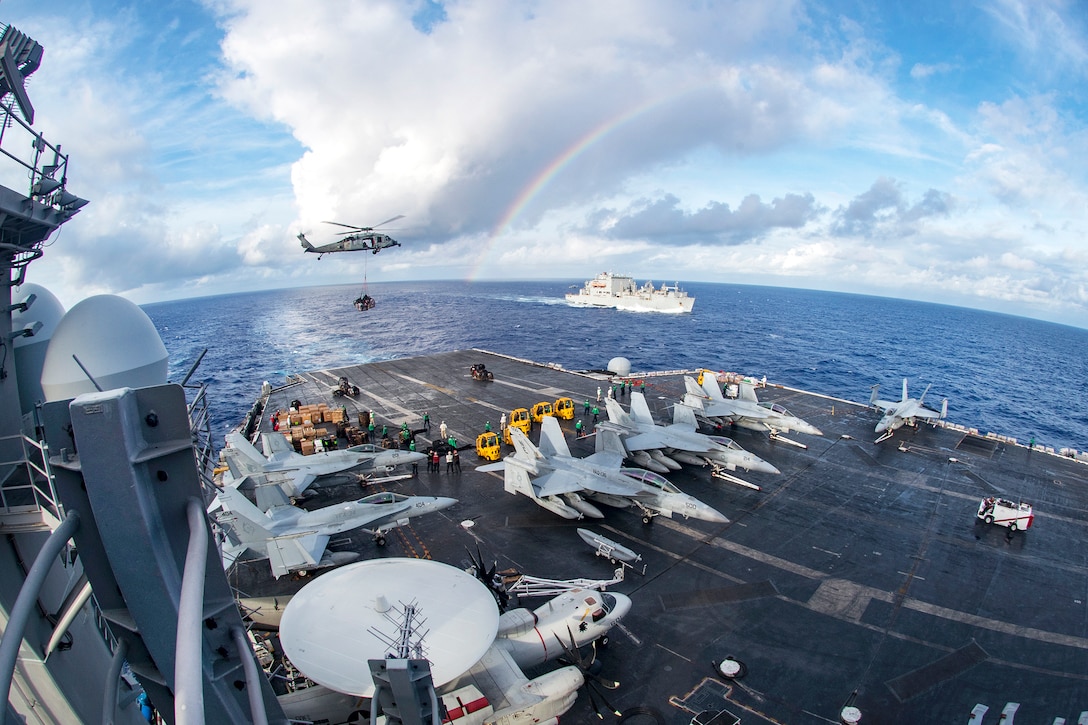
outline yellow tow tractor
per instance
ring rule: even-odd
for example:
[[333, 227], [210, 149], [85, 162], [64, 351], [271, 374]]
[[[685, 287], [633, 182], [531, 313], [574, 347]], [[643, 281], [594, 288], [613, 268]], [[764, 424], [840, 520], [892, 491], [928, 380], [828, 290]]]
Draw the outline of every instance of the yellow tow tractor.
[[569, 398], [563, 397], [555, 401], [553, 410], [556, 417], [566, 420], [573, 420], [575, 413], [575, 405], [573, 400]]
[[548, 416], [554, 416], [553, 405], [550, 401], [542, 401], [533, 405], [531, 409], [531, 417], [533, 422], [538, 423], [542, 422], [543, 417]]
[[476, 453], [479, 458], [490, 461], [498, 461], [501, 456], [500, 446], [498, 434], [492, 431], [487, 431], [477, 436], [476, 441]]
[[511, 411], [507, 428], [503, 432], [503, 439], [506, 444], [512, 445], [512, 441], [510, 437], [509, 430], [512, 426], [518, 428], [528, 436], [530, 432], [531, 423], [529, 410], [524, 408], [518, 408]]

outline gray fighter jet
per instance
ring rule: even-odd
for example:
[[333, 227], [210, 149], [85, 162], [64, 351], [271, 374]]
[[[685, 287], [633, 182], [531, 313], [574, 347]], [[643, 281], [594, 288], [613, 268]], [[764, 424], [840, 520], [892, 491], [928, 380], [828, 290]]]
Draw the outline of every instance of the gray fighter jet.
[[739, 386], [740, 396], [736, 399], [726, 399], [713, 376], [704, 376], [702, 386], [693, 377], [685, 376], [686, 392], [683, 403], [700, 411], [706, 418], [732, 422], [736, 426], [761, 432], [767, 432], [774, 436], [792, 431], [816, 435], [823, 435], [819, 429], [794, 415], [778, 404], [759, 402], [753, 385], [741, 382]]
[[262, 433], [262, 444], [267, 454], [263, 455], [240, 433], [231, 433], [226, 436], [228, 446], [223, 452], [232, 474], [239, 479], [265, 473], [265, 481], [279, 484], [288, 496], [296, 499], [319, 477], [347, 473], [391, 470], [395, 467], [425, 460], [426, 456], [418, 452], [395, 449], [385, 449], [371, 444], [367, 444], [305, 456], [294, 451], [283, 436], [276, 433], [268, 435]]
[[670, 425], [660, 425], [654, 422], [644, 395], [639, 392], [631, 392], [630, 413], [625, 412], [617, 401], [610, 398], [605, 401], [609, 420], [598, 424], [597, 430], [611, 430], [618, 434], [633, 460], [641, 466], [664, 473], [670, 468], [668, 461], [704, 466], [709, 462], [715, 462], [732, 471], [739, 467], [746, 470], [777, 474], [779, 470], [769, 463], [745, 450], [734, 441], [725, 437], [706, 435], [699, 432], [694, 408], [679, 404], [674, 406], [674, 422]]
[[558, 421], [549, 415], [542, 421], [539, 447], [533, 445], [526, 435], [516, 428], [509, 429], [516, 452], [495, 464], [483, 465], [476, 470], [504, 470], [504, 487], [507, 492], [524, 494], [542, 507], [568, 519], [580, 519], [584, 516], [603, 518], [603, 514], [592, 502], [623, 508], [633, 506], [641, 511], [645, 524], [657, 516], [670, 517], [675, 514], [724, 524], [728, 519], [712, 507], [681, 491], [659, 474], [639, 469], [620, 467], [627, 454], [617, 435], [609, 430], [597, 433], [597, 451], [586, 458], [572, 458]]
[[898, 401], [887, 401], [877, 399], [879, 385], [873, 386], [870, 404], [883, 412], [883, 416], [875, 428], [875, 432], [884, 434], [875, 442], [879, 443], [891, 437], [894, 432], [905, 424], [915, 425], [917, 419], [935, 420], [947, 417], [947, 398], [942, 401], [941, 411], [937, 411], [927, 408], [923, 405], [924, 398], [931, 386], [927, 386], [920, 399], [908, 398], [908, 380], [904, 378], [902, 384], [902, 399]]
[[454, 498], [409, 496], [388, 492], [377, 493], [355, 501], [348, 501], [309, 511], [291, 505], [280, 486], [265, 484], [255, 488], [258, 505], [253, 505], [238, 488], [224, 488], [216, 495], [224, 510], [215, 515], [227, 538], [223, 545], [224, 563], [230, 563], [248, 548], [260, 558], [269, 558], [273, 575], [277, 578], [291, 572], [341, 565], [359, 558], [358, 552], [325, 552], [330, 536], [361, 528], [373, 533], [377, 545], [385, 545], [385, 532], [407, 524], [410, 518], [444, 509], [458, 502]]

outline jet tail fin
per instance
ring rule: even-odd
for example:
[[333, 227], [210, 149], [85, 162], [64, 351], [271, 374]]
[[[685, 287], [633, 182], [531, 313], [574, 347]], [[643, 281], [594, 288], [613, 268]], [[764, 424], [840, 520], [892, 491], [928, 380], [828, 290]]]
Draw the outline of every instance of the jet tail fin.
[[558, 421], [554, 416], [546, 416], [542, 419], [539, 451], [546, 457], [560, 456], [570, 458], [570, 450]]
[[905, 402], [908, 398], [908, 379], [904, 377], [902, 384], [902, 395], [901, 402]]
[[685, 393], [683, 397], [683, 405], [690, 407], [694, 411], [705, 412], [705, 407], [704, 405], [705, 397], [697, 394], [689, 393]]
[[511, 425], [509, 429], [511, 440], [515, 448], [514, 457], [535, 466], [535, 462], [543, 458], [538, 448], [534, 446], [524, 432]]
[[922, 395], [919, 399], [919, 404], [923, 403], [925, 397], [932, 385], [932, 383], [930, 383], [926, 388]]
[[699, 383], [692, 376], [684, 376], [684, 380], [686, 393], [703, 398], [707, 397], [707, 393]]
[[[623, 410], [621, 405], [615, 400], [611, 398], [606, 398], [605, 401], [607, 414], [610, 422], [627, 427], [633, 426], [633, 422], [630, 415]], [[631, 395], [640, 395], [636, 392]]]
[[519, 493], [533, 499], [538, 498], [527, 471], [519, 466], [511, 465], [507, 465], [504, 471], [504, 490], [510, 493]]
[[639, 392], [632, 392], [630, 398], [631, 416], [636, 422], [646, 424], [654, 424], [653, 418], [644, 395]]
[[610, 452], [619, 454], [621, 458], [626, 458], [628, 453], [623, 443], [618, 435], [613, 431], [605, 429], [598, 429], [595, 442], [595, 452]]
[[266, 484], [255, 487], [255, 496], [257, 507], [260, 511], [267, 512], [274, 508], [287, 506], [291, 505], [290, 500], [287, 496], [282, 487], [276, 484]]
[[755, 392], [755, 388], [751, 383], [743, 382], [743, 381], [739, 383], [739, 398], [742, 400], [754, 403], [758, 403], [759, 402]]
[[250, 476], [256, 477], [263, 473], [263, 468], [248, 457], [236, 449], [232, 448], [228, 448], [223, 451], [224, 458], [231, 473], [234, 478], [240, 480]]
[[279, 460], [293, 457], [296, 453], [290, 444], [284, 436], [278, 433], [261, 433], [262, 449], [266, 458]]
[[714, 401], [724, 401], [724, 396], [721, 389], [718, 385], [716, 378], [705, 375], [701, 387], [705, 395]]
[[947, 416], [948, 403], [948, 399], [946, 397], [942, 402], [940, 414], [940, 419], [944, 420]]
[[270, 520], [238, 490], [231, 488], [223, 488], [218, 493], [219, 499], [225, 509], [236, 518], [246, 522], [247, 526], [233, 526], [234, 533], [243, 545], [254, 547], [262, 554], [266, 551], [265, 544], [273, 535], [268, 527]]
[[673, 424], [682, 424], [696, 430], [698, 429], [698, 422], [696, 416], [695, 409], [685, 404], [675, 404], [674, 411]]
[[870, 401], [869, 403], [870, 407], [875, 407], [877, 403], [879, 390], [879, 384], [871, 386], [871, 392], [872, 390]]
[[244, 456], [263, 468], [267, 460], [246, 437], [238, 433], [230, 433], [225, 437], [229, 447], [234, 449], [240, 454]]

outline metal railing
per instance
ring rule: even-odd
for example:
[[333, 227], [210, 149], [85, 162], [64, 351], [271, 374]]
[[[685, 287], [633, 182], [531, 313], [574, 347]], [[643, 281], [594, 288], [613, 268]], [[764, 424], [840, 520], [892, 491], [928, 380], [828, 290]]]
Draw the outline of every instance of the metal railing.
[[64, 518], [64, 510], [55, 489], [53, 477], [49, 465], [49, 451], [48, 444], [20, 435], [0, 437], [0, 445], [7, 441], [17, 441], [22, 453], [20, 458], [8, 461], [0, 461], [0, 469], [14, 467], [21, 470], [9, 478], [0, 489], [0, 530], [55, 529]]

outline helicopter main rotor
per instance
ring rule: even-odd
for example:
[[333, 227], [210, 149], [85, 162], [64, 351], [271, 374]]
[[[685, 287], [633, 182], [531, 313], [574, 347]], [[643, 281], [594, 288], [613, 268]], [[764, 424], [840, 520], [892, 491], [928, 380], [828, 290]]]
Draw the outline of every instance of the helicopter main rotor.
[[325, 221], [322, 223], [344, 227], [351, 231], [340, 232], [339, 235], [346, 235], [360, 233], [365, 233], [373, 231], [377, 228], [398, 220], [405, 217], [403, 215], [397, 215], [378, 224], [373, 226], [357, 226], [331, 221]]

